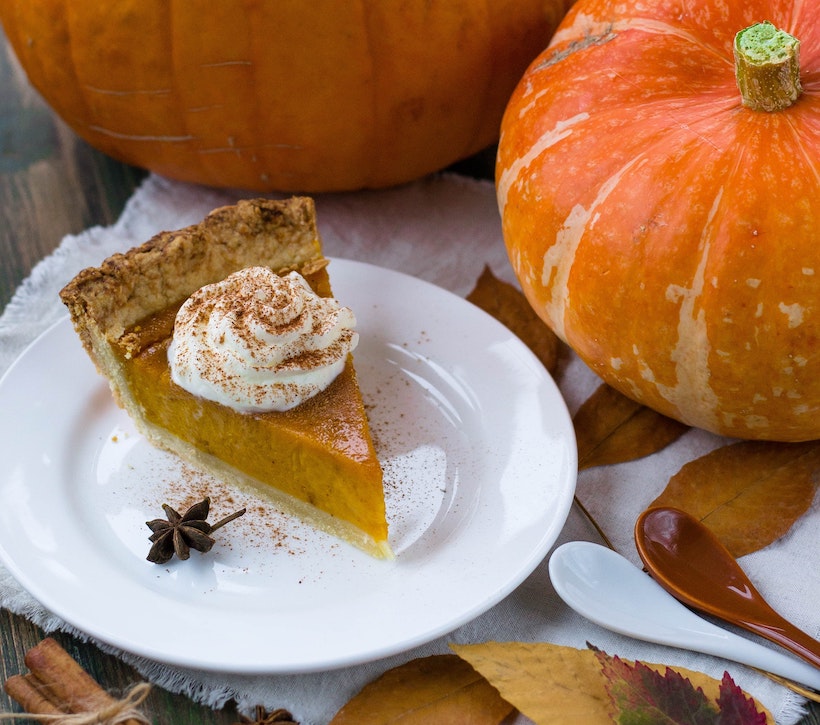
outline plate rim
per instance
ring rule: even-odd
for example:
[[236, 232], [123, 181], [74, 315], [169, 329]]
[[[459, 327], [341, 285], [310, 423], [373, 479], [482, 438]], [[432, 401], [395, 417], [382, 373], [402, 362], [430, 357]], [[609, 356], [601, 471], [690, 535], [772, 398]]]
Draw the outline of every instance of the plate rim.
[[[360, 664], [403, 652], [434, 640], [483, 614], [511, 593], [544, 559], [560, 533], [569, 514], [577, 480], [577, 450], [568, 410], [556, 382], [538, 361], [543, 374], [543, 381], [550, 387], [560, 405], [557, 414], [562, 419], [564, 440], [562, 451], [568, 478], [560, 488], [561, 498], [552, 502], [557, 514], [550, 519], [550, 528], [515, 577], [510, 577], [506, 586], [456, 619], [451, 619], [412, 640], [406, 640], [397, 646], [386, 644], [381, 648], [347, 658], [343, 661], [325, 661], [306, 666], [268, 665], [255, 664], [245, 667], [238, 663], [193, 661], [148, 647], [135, 648], [126, 644], [114, 633], [102, 631], [65, 612], [63, 608], [53, 603], [53, 597], [43, 596], [41, 590], [10, 556], [0, 534], [0, 558], [20, 585], [43, 606], [77, 629], [105, 643], [134, 654], [168, 664], [222, 672], [270, 674], [300, 673], [330, 670]], [[348, 273], [365, 270], [368, 274], [395, 275], [411, 285], [434, 290], [436, 294], [444, 293], [456, 306], [467, 305], [482, 316], [485, 324], [494, 325], [517, 342], [524, 354], [537, 361], [532, 351], [499, 321], [467, 300], [444, 288], [423, 279], [365, 262], [333, 257], [330, 262], [350, 266]], [[59, 327], [69, 322], [68, 315], [64, 315], [46, 328], [19, 353], [0, 378], [0, 394], [23, 361]], [[3, 479], [0, 475], [0, 502], [5, 497]], [[77, 349], [83, 353], [77, 339]]]

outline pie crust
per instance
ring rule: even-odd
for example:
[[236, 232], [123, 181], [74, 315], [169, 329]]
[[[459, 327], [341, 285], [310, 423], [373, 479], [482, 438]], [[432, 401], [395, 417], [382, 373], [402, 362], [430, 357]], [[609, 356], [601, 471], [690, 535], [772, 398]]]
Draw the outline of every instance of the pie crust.
[[248, 199], [213, 211], [200, 223], [174, 232], [163, 232], [128, 252], [111, 256], [98, 267], [81, 271], [60, 293], [84, 347], [101, 374], [107, 377], [116, 402], [125, 409], [148, 440], [199, 468], [240, 487], [259, 491], [287, 512], [378, 557], [392, 558], [387, 536], [382, 472], [375, 452], [351, 356], [342, 374], [324, 391], [288, 412], [245, 414], [189, 394], [171, 381], [165, 354], [176, 310], [194, 291], [246, 267], [265, 265], [280, 274], [295, 270], [301, 273], [319, 295], [331, 296], [327, 259], [323, 256], [312, 199], [297, 197], [285, 200]]

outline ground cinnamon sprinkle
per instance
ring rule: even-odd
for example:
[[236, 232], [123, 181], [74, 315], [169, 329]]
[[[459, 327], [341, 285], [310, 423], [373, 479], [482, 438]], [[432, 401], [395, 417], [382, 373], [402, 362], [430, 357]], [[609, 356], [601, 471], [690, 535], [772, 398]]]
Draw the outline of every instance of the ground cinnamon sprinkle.
[[240, 410], [286, 410], [324, 390], [340, 371], [348, 354], [358, 342], [353, 313], [333, 299], [317, 296], [302, 276], [295, 272], [281, 276], [264, 267], [251, 267], [239, 271], [218, 282], [198, 289], [183, 303], [175, 319], [173, 340], [169, 349], [169, 359], [173, 381], [191, 392]]
[[215, 518], [240, 507], [248, 508], [246, 514], [232, 523], [233, 531], [231, 536], [224, 539], [223, 546], [232, 539], [241, 540], [243, 545], [291, 554], [304, 553], [304, 543], [295, 531], [297, 527], [291, 518], [280, 511], [271, 503], [241, 492], [183, 462], [176, 477], [169, 481], [166, 494], [172, 507], [183, 509], [207, 496], [211, 499]]

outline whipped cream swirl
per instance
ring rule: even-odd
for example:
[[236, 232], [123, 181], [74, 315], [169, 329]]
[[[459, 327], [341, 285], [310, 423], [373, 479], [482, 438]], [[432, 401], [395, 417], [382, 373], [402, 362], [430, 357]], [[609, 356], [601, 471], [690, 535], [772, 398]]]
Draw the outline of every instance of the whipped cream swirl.
[[328, 387], [343, 369], [348, 355], [358, 344], [354, 313], [334, 299], [320, 297], [313, 292], [303, 277], [294, 271], [282, 277], [265, 267], [251, 267], [235, 273], [220, 282], [205, 286], [193, 294], [178, 311], [168, 354], [172, 380], [191, 393], [243, 412], [283, 411], [294, 407]]

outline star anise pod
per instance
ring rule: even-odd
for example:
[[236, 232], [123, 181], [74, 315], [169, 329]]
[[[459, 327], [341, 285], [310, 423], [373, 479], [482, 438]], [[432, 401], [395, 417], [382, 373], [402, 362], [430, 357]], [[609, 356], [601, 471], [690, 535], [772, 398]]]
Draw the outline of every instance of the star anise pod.
[[279, 709], [269, 712], [262, 706], [256, 706], [254, 715], [252, 719], [242, 716], [240, 722], [233, 725], [299, 725], [293, 718], [290, 712], [284, 709]]
[[217, 529], [245, 513], [245, 507], [212, 525], [207, 522], [211, 498], [207, 497], [202, 501], [193, 505], [182, 515], [167, 504], [161, 505], [168, 519], [154, 519], [145, 523], [153, 532], [149, 539], [153, 544], [147, 557], [148, 561], [159, 564], [166, 563], [176, 554], [180, 560], [188, 560], [191, 548], [204, 553], [210, 551], [216, 541], [209, 535]]

